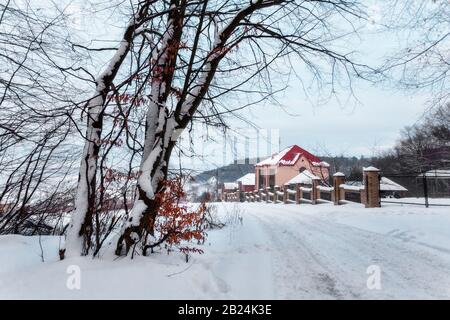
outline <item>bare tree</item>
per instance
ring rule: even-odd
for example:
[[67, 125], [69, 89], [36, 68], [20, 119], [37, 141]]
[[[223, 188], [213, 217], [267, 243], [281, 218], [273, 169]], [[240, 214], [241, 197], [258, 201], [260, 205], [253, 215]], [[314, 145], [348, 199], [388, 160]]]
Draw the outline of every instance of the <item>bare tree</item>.
[[[68, 239], [68, 252], [87, 254], [91, 245], [92, 222], [99, 204], [96, 198], [97, 182], [96, 174], [100, 148], [102, 144], [101, 133], [104, 128], [103, 117], [112, 114], [107, 111], [111, 101], [119, 109], [120, 119], [119, 131], [127, 136], [127, 147], [141, 157], [136, 184], [136, 193], [133, 207], [127, 216], [117, 244], [116, 254], [126, 253], [138, 244], [145, 247], [153, 236], [155, 219], [158, 213], [158, 204], [155, 195], [164, 191], [164, 180], [168, 177], [169, 162], [178, 137], [195, 120], [223, 122], [223, 115], [244, 107], [256, 101], [270, 97], [277, 90], [272, 84], [274, 72], [290, 74], [293, 68], [290, 58], [295, 56], [303, 63], [303, 67], [322, 83], [327, 78], [333, 90], [342, 78], [349, 80], [353, 76], [364, 77], [370, 70], [367, 66], [353, 62], [351, 52], [339, 52], [335, 47], [335, 43], [348, 33], [348, 29], [337, 30], [337, 21], [341, 19], [351, 27], [353, 21], [364, 18], [364, 12], [358, 1], [280, 1], [276, 0], [242, 1], [166, 1], [141, 1], [136, 3], [129, 23], [118, 48], [108, 67], [96, 81], [97, 88], [93, 98], [88, 103], [88, 126], [76, 202], [76, 209]], [[239, 92], [254, 100], [234, 108], [227, 107], [224, 99]], [[123, 65], [132, 66], [121, 80], [115, 81], [115, 76]], [[142, 112], [134, 111], [141, 102], [145, 109], [145, 120], [142, 124]], [[138, 148], [131, 147], [128, 142], [133, 142]]]
[[74, 130], [71, 117], [75, 109], [73, 104], [75, 93], [70, 77], [75, 71], [79, 56], [72, 53], [68, 48], [69, 33], [65, 23], [66, 16], [62, 13], [40, 11], [25, 2], [19, 7], [14, 0], [0, 4], [0, 170], [0, 233], [19, 233], [32, 215], [36, 216], [37, 210], [33, 212], [31, 208], [43, 207], [46, 200], [53, 199], [61, 187], [64, 191], [69, 187], [61, 181], [66, 178], [73, 164], [71, 158], [77, 155], [71, 150], [69, 140]]
[[450, 157], [450, 103], [442, 106], [437, 107], [424, 118], [413, 125], [405, 127], [402, 131], [399, 139], [392, 150], [386, 152], [376, 159], [376, 163], [385, 173], [402, 174], [409, 174], [415, 176], [420, 173], [428, 170], [448, 168], [450, 165], [449, 161]]
[[402, 1], [394, 1], [386, 4], [383, 13], [385, 27], [391, 32], [397, 31], [400, 50], [393, 52], [382, 69], [385, 73], [390, 72], [392, 77], [402, 89], [426, 92], [431, 94], [430, 107], [446, 105], [450, 97], [450, 65], [449, 61], [450, 47], [450, 8], [446, 0], [434, 0], [432, 1], [413, 1], [406, 3]]
[[[1, 58], [6, 64], [1, 80], [3, 94], [1, 120], [1, 165], [8, 170], [10, 178], [5, 180], [3, 194], [9, 205], [15, 196], [21, 208], [30, 208], [30, 186], [47, 185], [52, 178], [66, 179], [71, 174], [72, 160], [79, 150], [71, 146], [84, 142], [79, 169], [77, 190], [65, 247], [60, 256], [98, 254], [105, 240], [124, 218], [116, 246], [116, 254], [126, 254], [133, 248], [140, 248], [142, 253], [159, 238], [155, 235], [155, 223], [159, 210], [158, 194], [163, 193], [170, 172], [169, 165], [178, 137], [197, 121], [214, 126], [226, 126], [227, 116], [236, 115], [244, 108], [275, 97], [284, 88], [291, 77], [298, 77], [305, 85], [309, 82], [333, 94], [340, 87], [350, 91], [353, 77], [367, 78], [374, 71], [364, 64], [356, 62], [353, 49], [343, 49], [342, 43], [365, 21], [365, 7], [357, 0], [306, 1], [284, 0], [229, 0], [223, 1], [149, 0], [114, 3], [126, 17], [127, 22], [117, 46], [94, 48], [77, 42], [65, 22], [67, 17], [63, 10], [55, 10], [49, 15], [38, 14], [32, 6], [21, 8], [12, 7], [10, 2], [1, 6]], [[92, 71], [100, 69], [92, 55], [102, 55], [112, 51], [112, 57], [97, 77]], [[56, 210], [47, 208], [51, 196], [34, 208], [40, 212]], [[4, 225], [11, 225], [8, 215], [2, 215]], [[60, 190], [53, 189], [53, 197], [61, 195]], [[16, 146], [20, 151], [19, 156], [13, 152]], [[19, 18], [24, 23], [12, 23]]]

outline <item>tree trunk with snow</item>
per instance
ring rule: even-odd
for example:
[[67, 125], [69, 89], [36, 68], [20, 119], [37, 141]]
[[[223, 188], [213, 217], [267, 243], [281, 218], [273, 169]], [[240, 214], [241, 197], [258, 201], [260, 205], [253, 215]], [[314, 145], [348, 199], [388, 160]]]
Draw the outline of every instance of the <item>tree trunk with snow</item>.
[[[358, 8], [353, 8], [352, 2], [338, 1], [310, 3], [292, 0], [270, 0], [238, 1], [221, 6], [220, 2], [176, 0], [164, 1], [150, 0], [138, 2], [142, 7], [147, 6], [146, 10], [140, 10], [126, 31], [119, 49], [107, 69], [98, 79], [96, 94], [88, 104], [88, 128], [81, 166], [76, 205], [67, 242], [71, 252], [88, 254], [95, 229], [92, 219], [99, 216], [96, 195], [97, 159], [99, 155], [103, 113], [107, 102], [105, 98], [111, 89], [113, 79], [130, 49], [130, 69], [126, 78], [113, 88], [118, 95], [120, 86], [125, 97], [131, 89], [133, 99], [143, 99], [147, 108], [142, 114], [135, 103], [131, 103], [128, 108], [136, 113], [129, 123], [126, 115], [121, 117], [126, 133], [126, 140], [131, 139], [136, 145], [127, 145], [134, 155], [143, 153], [136, 182], [133, 207], [130, 212], [126, 208], [126, 214], [116, 247], [116, 255], [127, 254], [138, 244], [144, 255], [151, 244], [160, 205], [158, 199], [166, 184], [170, 157], [178, 137], [197, 115], [203, 116], [203, 110], [198, 110], [200, 104], [219, 119], [222, 113], [233, 112], [227, 109], [223, 112], [216, 111], [216, 103], [221, 95], [242, 90], [251, 94], [258, 92], [265, 97], [273, 95], [269, 76], [263, 75], [274, 69], [271, 64], [280, 57], [295, 53], [318, 73], [305, 57], [319, 57], [329, 59], [333, 76], [338, 64], [342, 64], [346, 72], [351, 69], [358, 73], [359, 65], [352, 64], [347, 55], [337, 53], [326, 47], [332, 39], [319, 36], [321, 29], [316, 32], [299, 32], [299, 30], [316, 30], [317, 25], [327, 25], [326, 20], [333, 21], [332, 16], [359, 16]], [[225, 79], [232, 72], [240, 72], [234, 82], [211, 84], [217, 73]], [[250, 59], [234, 54], [241, 43], [249, 47]], [[260, 76], [262, 83], [268, 82], [259, 90], [254, 90], [253, 81]], [[143, 35], [142, 42], [132, 45], [134, 34]], [[140, 120], [145, 115], [145, 131], [143, 141], [140, 133], [144, 122]], [[260, 46], [266, 39], [280, 44], [273, 49], [273, 43]], [[134, 132], [128, 131], [130, 122], [134, 128]], [[130, 173], [135, 164], [130, 160]], [[227, 64], [218, 68], [223, 59]], [[283, 20], [288, 16], [294, 19]]]
[[96, 90], [93, 98], [90, 99], [87, 104], [87, 125], [85, 141], [79, 173], [79, 178], [75, 202], [75, 210], [73, 211], [67, 235], [65, 248], [61, 250], [60, 257], [71, 255], [87, 255], [92, 245], [93, 223], [93, 218], [97, 211], [96, 195], [97, 183], [96, 179], [97, 167], [97, 162], [101, 145], [101, 136], [103, 125], [103, 115], [107, 96], [111, 89], [113, 81], [126, 57], [130, 49], [136, 30], [144, 21], [147, 14], [147, 7], [143, 6], [136, 14], [126, 29], [118, 48], [109, 63], [107, 67], [96, 80]]
[[[126, 221], [116, 247], [116, 255], [128, 254], [133, 245], [141, 243], [145, 256], [147, 245], [147, 235], [153, 236], [154, 230], [154, 225], [159, 206], [155, 195], [164, 191], [162, 182], [167, 178], [168, 166], [172, 150], [178, 137], [190, 122], [206, 93], [210, 85], [220, 61], [233, 46], [226, 47], [227, 41], [240, 22], [254, 11], [274, 4], [279, 1], [259, 1], [255, 4], [251, 4], [239, 11], [233, 19], [217, 34], [210, 50], [205, 57], [203, 67], [194, 86], [189, 89], [190, 75], [188, 70], [182, 95], [174, 111], [170, 115], [166, 103], [173, 77], [183, 24], [183, 14], [174, 5], [169, 17], [168, 30], [165, 34], [159, 51], [156, 70], [164, 70], [163, 74], [156, 72], [153, 77], [150, 104], [147, 115], [146, 131], [144, 153], [140, 168], [140, 175], [137, 182], [137, 192], [132, 212]], [[197, 29], [202, 30], [203, 17]], [[207, 9], [205, 2], [203, 10]]]
[[147, 114], [143, 157], [141, 162], [136, 189], [136, 195], [131, 215], [127, 218], [117, 245], [116, 254], [120, 255], [124, 249], [127, 254], [132, 245], [143, 237], [144, 233], [153, 235], [154, 222], [159, 208], [155, 195], [163, 190], [162, 182], [167, 178], [168, 163], [174, 144], [172, 137], [174, 126], [173, 118], [169, 117], [169, 112], [166, 104], [171, 88], [182, 33], [185, 1], [178, 7], [176, 5], [177, 1], [172, 0], [168, 20], [168, 27], [162, 38], [160, 49], [154, 51], [152, 58], [155, 62], [151, 83], [151, 89]]

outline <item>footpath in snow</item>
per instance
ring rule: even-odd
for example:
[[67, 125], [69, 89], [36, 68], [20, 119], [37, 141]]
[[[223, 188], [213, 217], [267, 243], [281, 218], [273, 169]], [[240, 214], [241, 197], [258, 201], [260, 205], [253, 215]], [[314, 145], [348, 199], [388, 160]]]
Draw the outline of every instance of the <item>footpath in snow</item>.
[[[43, 259], [38, 237], [0, 236], [0, 299], [22, 298], [53, 299], [296, 299], [407, 299], [450, 298], [450, 209], [443, 207], [426, 208], [418, 206], [387, 205], [381, 208], [367, 209], [357, 204], [334, 206], [330, 204], [309, 205], [250, 203], [224, 203], [217, 205], [221, 216], [225, 219], [241, 216], [242, 222], [237, 218], [225, 228], [211, 231], [204, 247], [205, 254], [193, 256], [187, 264], [182, 255], [159, 253], [144, 257], [115, 259], [106, 255], [102, 259], [76, 258], [58, 261], [57, 250], [61, 240], [57, 237], [42, 237]], [[380, 270], [380, 289], [367, 288], [368, 268]], [[73, 269], [80, 270], [80, 289], [70, 290], [66, 285]]]

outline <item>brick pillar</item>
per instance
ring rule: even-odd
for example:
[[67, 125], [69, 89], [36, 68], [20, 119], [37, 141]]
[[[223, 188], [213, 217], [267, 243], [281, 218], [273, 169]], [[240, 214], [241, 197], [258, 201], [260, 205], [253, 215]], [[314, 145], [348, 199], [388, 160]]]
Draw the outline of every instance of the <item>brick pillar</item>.
[[312, 181], [312, 186], [310, 195], [312, 203], [313, 204], [317, 204], [318, 194], [317, 186], [319, 185], [320, 177], [319, 179], [315, 178], [313, 178]]
[[362, 203], [365, 207], [367, 201], [366, 196], [366, 192], [365, 188], [363, 189], [361, 189], [360, 192], [360, 197], [361, 205]]
[[365, 196], [366, 201], [365, 202], [365, 207], [368, 208], [380, 207], [380, 194], [379, 196], [380, 174], [379, 169], [373, 167], [363, 168], [363, 177]]
[[298, 184], [295, 184], [295, 189], [296, 193], [295, 194], [295, 200], [296, 204], [300, 204], [300, 198], [301, 196], [300, 191], [301, 193], [300, 188], [300, 184], [296, 183]]
[[[332, 200], [335, 205], [339, 205], [339, 200], [343, 200], [345, 199], [341, 198], [340, 185], [345, 183], [345, 176], [343, 173], [339, 172], [338, 172], [333, 175], [333, 186], [334, 190], [332, 192]], [[345, 193], [344, 196], [345, 198]]]

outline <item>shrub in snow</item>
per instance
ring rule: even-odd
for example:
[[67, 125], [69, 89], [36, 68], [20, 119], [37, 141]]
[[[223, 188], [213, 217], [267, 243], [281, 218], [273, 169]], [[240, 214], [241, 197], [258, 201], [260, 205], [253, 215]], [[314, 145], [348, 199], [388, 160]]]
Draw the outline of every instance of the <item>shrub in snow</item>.
[[164, 245], [164, 248], [169, 252], [176, 248], [180, 251], [186, 254], [193, 253], [204, 253], [201, 249], [193, 246], [193, 243], [202, 244], [207, 236], [206, 229], [207, 224], [205, 219], [206, 207], [205, 203], [201, 203], [198, 207], [194, 208], [189, 206], [182, 200], [186, 198], [180, 178], [173, 180], [166, 180], [164, 183], [165, 187], [164, 191], [155, 195], [159, 208], [157, 217], [155, 221], [153, 237], [149, 233], [145, 237], [146, 241], [143, 250], [143, 254], [146, 255], [148, 250]]
[[222, 222], [218, 215], [217, 211], [217, 207], [213, 205], [209, 205], [205, 207], [205, 213], [204, 217], [207, 230], [208, 229], [220, 229], [224, 227], [225, 227], [226, 223]]

